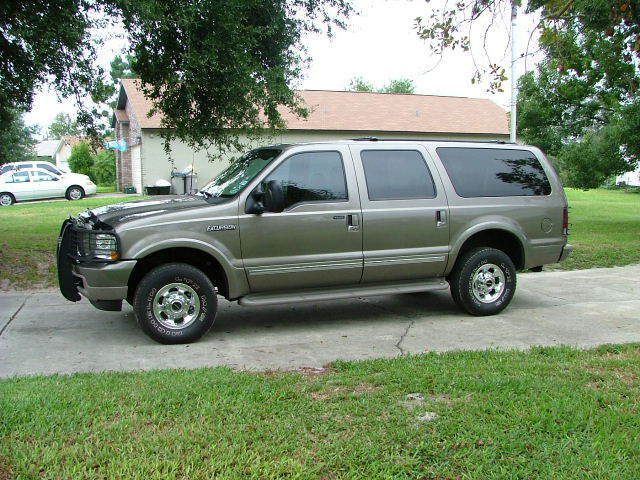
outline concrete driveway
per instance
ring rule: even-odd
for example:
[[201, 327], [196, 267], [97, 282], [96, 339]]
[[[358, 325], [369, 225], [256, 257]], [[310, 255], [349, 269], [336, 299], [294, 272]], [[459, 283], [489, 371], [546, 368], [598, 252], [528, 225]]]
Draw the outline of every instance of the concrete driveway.
[[223, 301], [213, 330], [199, 342], [189, 345], [165, 346], [154, 343], [139, 330], [131, 309], [115, 313], [97, 311], [86, 300], [76, 304], [67, 302], [54, 290], [0, 294], [0, 377], [24, 374], [112, 370], [125, 370], [226, 365], [236, 368], [259, 369], [293, 369], [306, 366], [318, 367], [337, 359], [363, 359], [429, 351], [496, 348], [524, 348], [534, 345], [559, 345], [591, 346], [604, 343], [640, 342], [640, 265], [616, 268], [561, 272], [530, 273], [519, 275], [517, 293], [511, 306], [502, 314], [492, 317], [473, 317], [462, 313], [456, 308], [447, 292], [399, 295], [313, 303], [250, 308]]

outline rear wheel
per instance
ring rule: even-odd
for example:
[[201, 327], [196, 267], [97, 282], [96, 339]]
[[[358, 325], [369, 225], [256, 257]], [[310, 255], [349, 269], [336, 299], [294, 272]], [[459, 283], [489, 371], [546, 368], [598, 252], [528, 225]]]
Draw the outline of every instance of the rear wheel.
[[516, 270], [511, 258], [505, 253], [497, 249], [486, 247], [481, 247], [468, 252], [459, 259], [450, 278], [450, 285], [453, 299], [460, 307], [471, 314], [480, 316], [497, 314], [507, 307], [514, 295], [516, 286]]
[[85, 195], [84, 189], [82, 187], [73, 185], [75, 186], [68, 187], [66, 194], [66, 198], [69, 200], [78, 200], [82, 199]]
[[133, 301], [133, 307], [138, 322], [144, 332], [153, 339], [161, 343], [168, 344], [188, 343], [197, 340], [209, 330], [214, 322], [217, 310], [217, 293], [211, 280], [200, 270], [190, 265], [181, 263], [173, 263], [158, 267], [150, 271], [141, 281], [136, 290]]
[[6, 192], [0, 194], [0, 205], [3, 206], [9, 206], [15, 203], [16, 202], [15, 197], [10, 193]]

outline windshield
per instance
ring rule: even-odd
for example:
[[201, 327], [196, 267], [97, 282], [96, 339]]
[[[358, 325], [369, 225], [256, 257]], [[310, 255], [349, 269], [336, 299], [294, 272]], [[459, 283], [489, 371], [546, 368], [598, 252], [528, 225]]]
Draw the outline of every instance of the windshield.
[[240, 191], [275, 158], [283, 151], [280, 149], [268, 148], [266, 149], [259, 149], [251, 151], [239, 159], [231, 163], [231, 165], [217, 175], [211, 182], [200, 190], [208, 197], [233, 197]]

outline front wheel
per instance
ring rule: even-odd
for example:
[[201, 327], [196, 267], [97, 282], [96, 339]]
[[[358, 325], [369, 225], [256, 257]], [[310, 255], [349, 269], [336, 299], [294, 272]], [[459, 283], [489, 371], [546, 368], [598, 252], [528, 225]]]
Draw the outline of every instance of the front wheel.
[[460, 307], [473, 315], [483, 316], [497, 314], [507, 307], [514, 295], [516, 286], [516, 269], [511, 259], [506, 253], [493, 248], [483, 247], [469, 251], [458, 261], [450, 278], [450, 286], [453, 298]]
[[78, 186], [72, 186], [67, 189], [66, 195], [65, 195], [68, 200], [78, 200], [82, 199], [85, 195], [84, 189], [82, 187]]
[[188, 264], [172, 263], [155, 268], [142, 279], [136, 290], [133, 301], [133, 307], [138, 322], [144, 332], [153, 339], [164, 344], [190, 343], [202, 337], [213, 325], [217, 310], [217, 295], [215, 287], [209, 278], [200, 270]]

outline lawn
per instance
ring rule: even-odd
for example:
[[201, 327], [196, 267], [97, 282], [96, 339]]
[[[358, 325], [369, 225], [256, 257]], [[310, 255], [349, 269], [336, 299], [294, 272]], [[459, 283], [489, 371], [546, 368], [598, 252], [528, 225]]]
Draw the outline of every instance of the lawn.
[[566, 189], [570, 207], [570, 234], [569, 241], [575, 248], [572, 256], [563, 263], [554, 265], [548, 268], [577, 269], [626, 265], [640, 262], [640, 194], [621, 190], [608, 190], [602, 189], [586, 191]]
[[[640, 262], [640, 194], [602, 189], [585, 192], [567, 188], [570, 205], [570, 241], [575, 247], [574, 254], [565, 263], [548, 266], [549, 269], [577, 269], [631, 264]], [[0, 289], [52, 286], [56, 285], [54, 258], [56, 239], [63, 219], [84, 209], [128, 200], [121, 198], [97, 198], [85, 199], [77, 202], [59, 201], [20, 204], [0, 209], [0, 230], [2, 234], [0, 256]]]
[[55, 265], [55, 254], [57, 238], [61, 224], [65, 218], [88, 208], [140, 198], [134, 196], [114, 198], [88, 198], [73, 202], [65, 200], [31, 203], [20, 203], [0, 209], [0, 291], [12, 288], [48, 287], [57, 284]]
[[[225, 368], [18, 378], [0, 381], [0, 478], [170, 478], [198, 479], [221, 478], [422, 478], [426, 479], [561, 478], [640, 479], [640, 344], [581, 351], [568, 348], [538, 348], [525, 352], [458, 352], [355, 362], [335, 362], [321, 374], [313, 372], [263, 373], [235, 372]], [[420, 394], [424, 400], [406, 398], [410, 394]]]

